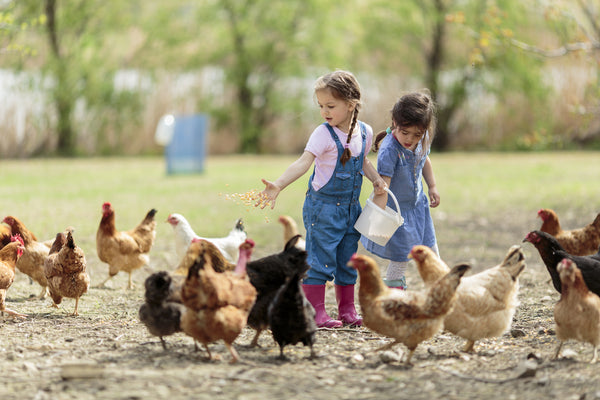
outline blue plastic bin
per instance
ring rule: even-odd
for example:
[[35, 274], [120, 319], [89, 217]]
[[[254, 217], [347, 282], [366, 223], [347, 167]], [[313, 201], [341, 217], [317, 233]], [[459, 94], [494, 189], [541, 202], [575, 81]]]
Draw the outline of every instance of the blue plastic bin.
[[176, 116], [173, 131], [173, 135], [165, 150], [167, 169], [167, 174], [188, 173], [195, 173], [204, 171], [204, 161], [206, 157], [206, 141], [208, 121], [208, 116], [201, 114], [185, 116]]

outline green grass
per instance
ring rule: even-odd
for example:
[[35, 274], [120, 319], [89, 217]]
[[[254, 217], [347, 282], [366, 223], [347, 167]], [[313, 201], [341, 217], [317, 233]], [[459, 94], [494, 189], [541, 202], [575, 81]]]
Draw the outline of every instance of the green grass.
[[[116, 211], [118, 229], [129, 229], [139, 222], [150, 208], [158, 209], [157, 244], [165, 252], [172, 251], [173, 241], [172, 229], [165, 221], [169, 213], [178, 212], [186, 216], [196, 231], [203, 236], [221, 236], [226, 234], [239, 216], [244, 219], [249, 233], [257, 242], [257, 250], [274, 251], [282, 246], [281, 229], [276, 218], [281, 214], [288, 214], [297, 219], [301, 227], [301, 211], [310, 172], [281, 193], [274, 210], [249, 207], [226, 198], [227, 194], [247, 192], [252, 189], [262, 190], [261, 178], [275, 180], [296, 157], [292, 156], [223, 156], [207, 158], [205, 173], [186, 175], [167, 175], [164, 158], [42, 159], [0, 162], [2, 197], [0, 201], [0, 214], [17, 216], [41, 239], [49, 239], [69, 225], [76, 227], [76, 235], [87, 254], [95, 254], [95, 235], [104, 201], [111, 201]], [[445, 244], [444, 232], [460, 225], [451, 235], [456, 238], [486, 241], [468, 222], [472, 220], [502, 221], [507, 216], [512, 216], [533, 229], [537, 227], [536, 212], [541, 207], [555, 208], [564, 218], [565, 227], [589, 222], [600, 210], [600, 158], [597, 152], [571, 153], [465, 153], [435, 154], [431, 155], [442, 203], [433, 213], [441, 246]], [[363, 202], [373, 189], [370, 182], [365, 179], [362, 196]]]

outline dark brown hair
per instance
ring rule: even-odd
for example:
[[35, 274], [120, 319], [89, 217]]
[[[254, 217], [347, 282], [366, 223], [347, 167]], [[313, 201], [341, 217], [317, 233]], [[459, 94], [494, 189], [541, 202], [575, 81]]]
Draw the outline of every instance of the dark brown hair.
[[[391, 111], [392, 117], [392, 125], [398, 128], [415, 126], [428, 132], [423, 136], [422, 152], [421, 156], [425, 155], [429, 149], [435, 135], [436, 119], [436, 108], [428, 90], [424, 89], [417, 92], [411, 92], [404, 95], [395, 103]], [[373, 144], [373, 151], [377, 152], [379, 148], [379, 142], [388, 134], [388, 129], [377, 134]]]
[[354, 105], [354, 109], [346, 143], [344, 146], [344, 151], [339, 161], [344, 165], [351, 157], [351, 153], [348, 147], [355, 127], [358, 121], [358, 114], [361, 103], [360, 100], [361, 95], [360, 90], [360, 86], [353, 74], [347, 71], [338, 70], [325, 75], [317, 79], [314, 86], [314, 91], [329, 89], [333, 97], [347, 102]]

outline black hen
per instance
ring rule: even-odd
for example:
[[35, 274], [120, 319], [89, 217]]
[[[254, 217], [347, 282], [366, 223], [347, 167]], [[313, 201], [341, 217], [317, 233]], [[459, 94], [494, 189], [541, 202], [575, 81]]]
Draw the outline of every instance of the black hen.
[[300, 342], [305, 346], [310, 346], [311, 354], [310, 358], [316, 357], [313, 346], [317, 329], [315, 318], [315, 311], [313, 307], [307, 299], [301, 285], [302, 279], [308, 269], [308, 264], [305, 269], [300, 269], [290, 276], [277, 292], [268, 309], [268, 319], [274, 340], [280, 345], [280, 359], [286, 359], [283, 352], [286, 345], [294, 345]]
[[567, 253], [553, 236], [547, 233], [537, 230], [528, 233], [524, 240], [533, 244], [537, 249], [552, 279], [553, 285], [558, 292], [561, 293], [561, 281], [557, 270], [557, 266], [562, 259], [566, 258], [572, 260], [581, 271], [584, 280], [590, 291], [600, 295], [600, 260], [599, 255], [585, 256], [575, 256]]
[[181, 318], [185, 310], [185, 305], [172, 301], [168, 300], [173, 293], [172, 279], [166, 271], [160, 271], [149, 276], [145, 282], [145, 303], [140, 306], [139, 313], [139, 317], [141, 321], [148, 329], [150, 333], [160, 338], [163, 348], [166, 349], [166, 344], [163, 337], [182, 331], [180, 324]]
[[257, 297], [248, 317], [248, 325], [257, 331], [250, 345], [253, 347], [258, 345], [258, 339], [261, 332], [269, 327], [268, 314], [268, 308], [276, 294], [278, 289], [285, 283], [287, 278], [293, 275], [294, 273], [307, 267], [306, 260], [307, 255], [306, 251], [299, 249], [296, 245], [301, 236], [297, 234], [287, 242], [282, 252], [264, 257], [260, 259], [248, 262], [246, 266], [248, 278], [257, 291]]

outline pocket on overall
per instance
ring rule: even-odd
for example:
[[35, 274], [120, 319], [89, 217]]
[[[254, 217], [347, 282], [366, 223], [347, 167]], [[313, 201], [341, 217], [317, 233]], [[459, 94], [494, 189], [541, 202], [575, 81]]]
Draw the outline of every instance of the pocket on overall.
[[[344, 192], [348, 191], [349, 184], [349, 180], [352, 179], [352, 174], [349, 172], [335, 172], [334, 188], [335, 192]], [[351, 190], [351, 185], [350, 188]]]

